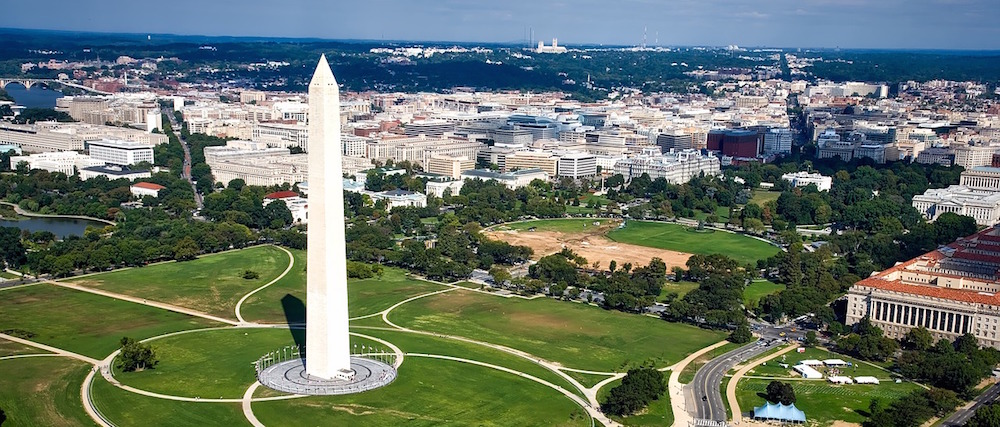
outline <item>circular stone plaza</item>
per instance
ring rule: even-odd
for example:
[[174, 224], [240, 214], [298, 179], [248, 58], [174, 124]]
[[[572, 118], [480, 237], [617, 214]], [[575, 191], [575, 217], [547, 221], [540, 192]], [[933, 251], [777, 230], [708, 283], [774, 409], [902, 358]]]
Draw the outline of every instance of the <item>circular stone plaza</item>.
[[355, 374], [348, 379], [325, 379], [312, 376], [306, 372], [304, 358], [296, 357], [263, 367], [259, 361], [257, 372], [258, 381], [263, 385], [274, 390], [295, 394], [306, 395], [338, 395], [358, 393], [378, 388], [390, 384], [396, 377], [396, 369], [392, 366], [381, 361], [364, 357], [351, 356], [351, 367]]

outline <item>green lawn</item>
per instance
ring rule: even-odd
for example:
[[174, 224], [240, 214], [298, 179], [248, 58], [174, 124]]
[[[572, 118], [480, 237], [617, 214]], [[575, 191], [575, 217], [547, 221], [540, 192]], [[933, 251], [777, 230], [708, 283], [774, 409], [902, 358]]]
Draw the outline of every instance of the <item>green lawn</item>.
[[33, 357], [5, 360], [0, 361], [0, 406], [8, 418], [4, 426], [88, 426], [93, 425], [83, 408], [80, 393], [80, 385], [91, 368], [89, 364], [63, 357]]
[[535, 382], [496, 370], [457, 362], [414, 357], [408, 357], [399, 370], [399, 377], [389, 386], [360, 394], [324, 397], [311, 397], [291, 400], [253, 403], [253, 410], [258, 419], [266, 425], [337, 426], [389, 426], [393, 425], [428, 426], [591, 426], [590, 419], [578, 405], [556, 391]]
[[2, 339], [0, 339], [0, 357], [24, 354], [40, 354], [49, 353], [46, 351], [29, 346]]
[[[245, 294], [278, 277], [288, 265], [289, 259], [285, 252], [275, 246], [260, 246], [242, 250], [202, 256], [195, 260], [184, 262], [172, 262], [94, 275], [72, 281], [81, 285], [156, 301], [168, 303], [222, 317], [235, 319], [234, 309], [239, 299]], [[243, 279], [242, 274], [247, 268], [260, 274], [258, 279]]]
[[92, 397], [95, 405], [102, 414], [115, 424], [121, 426], [148, 426], [152, 427], [195, 426], [249, 426], [239, 403], [217, 403], [176, 401], [144, 396], [126, 391], [112, 385], [98, 375], [92, 387]]
[[748, 306], [755, 304], [762, 298], [765, 296], [773, 294], [785, 289], [785, 285], [771, 282], [767, 280], [759, 280], [753, 282], [744, 289], [744, 303]]
[[699, 284], [695, 282], [685, 281], [675, 282], [669, 279], [664, 285], [657, 299], [659, 301], [664, 301], [669, 293], [677, 293], [679, 299], [691, 291], [698, 288]]
[[[289, 274], [270, 286], [253, 295], [245, 301], [242, 307], [242, 314], [246, 320], [267, 323], [304, 322], [304, 305], [306, 301], [306, 252], [301, 250], [291, 250], [295, 259], [295, 265]], [[445, 289], [444, 286], [408, 277], [405, 270], [385, 266], [383, 277], [362, 280], [350, 279], [348, 283], [349, 312], [352, 317], [362, 316], [379, 312], [398, 302], [417, 295]]]
[[32, 340], [95, 358], [101, 359], [120, 347], [119, 341], [124, 336], [142, 339], [176, 331], [221, 325], [210, 321], [115, 299], [64, 288], [49, 284], [40, 284], [27, 287], [6, 290], [0, 293], [0, 330], [17, 328], [34, 333]]
[[[669, 393], [664, 393], [658, 400], [654, 401], [646, 408], [638, 413], [625, 417], [611, 416], [609, 417], [625, 426], [668, 426], [673, 424], [673, 415], [669, 397]], [[603, 402], [610, 393], [611, 389], [621, 384], [621, 380], [615, 380], [602, 387], [598, 392], [598, 401]], [[669, 378], [670, 372], [665, 370], [664, 375], [665, 382]]]
[[[791, 381], [796, 397], [796, 407], [805, 412], [807, 420], [813, 425], [828, 425], [839, 420], [852, 423], [860, 423], [865, 421], [868, 408], [872, 399], [879, 398], [885, 405], [916, 390], [919, 386], [908, 382], [899, 384], [884, 382], [879, 385], [834, 385], [822, 380], [814, 381]], [[742, 379], [737, 386], [737, 398], [742, 412], [751, 413], [754, 407], [763, 405], [766, 400], [757, 394], [764, 393], [770, 380], [754, 379]]]
[[762, 207], [766, 202], [774, 200], [775, 201], [780, 197], [781, 192], [777, 191], [759, 190], [754, 190], [750, 202], [754, 203]]
[[585, 387], [592, 387], [596, 385], [605, 379], [609, 378], [609, 375], [604, 375], [590, 374], [571, 371], [564, 371], [567, 375], [573, 378]]
[[[569, 382], [557, 374], [529, 360], [481, 345], [443, 338], [437, 338], [428, 335], [394, 331], [372, 330], [361, 328], [353, 328], [352, 332], [380, 338], [390, 342], [397, 346], [405, 353], [419, 353], [441, 355], [463, 358], [505, 367], [529, 374], [580, 395]], [[404, 363], [409, 363], [411, 359], [407, 358]]]
[[606, 219], [596, 219], [592, 218], [582, 219], [551, 219], [528, 221], [507, 224], [502, 226], [512, 230], [527, 230], [534, 227], [537, 231], [550, 231], [566, 233], [578, 233], [593, 230], [594, 222], [598, 222], [601, 225], [607, 225], [613, 221]]
[[725, 255], [744, 263], [753, 263], [760, 259], [765, 259], [777, 253], [780, 249], [767, 243], [743, 235], [713, 230], [698, 231], [692, 228], [676, 224], [638, 221], [629, 221], [624, 229], [614, 229], [607, 234], [608, 238], [620, 242], [696, 254], [711, 254], [716, 253]]
[[[729, 207], [725, 206], [718, 206], [715, 211], [715, 215], [719, 217], [719, 221], [717, 222], [725, 223], [729, 221]], [[700, 220], [705, 220], [709, 214], [699, 210], [700, 211], [695, 211], [695, 219]]]
[[400, 325], [416, 329], [462, 336], [517, 348], [572, 368], [604, 371], [617, 370], [652, 359], [659, 366], [668, 366], [690, 353], [720, 340], [725, 336], [718, 332], [704, 330], [688, 325], [667, 322], [654, 318], [606, 310], [580, 304], [573, 304], [547, 299], [526, 300], [501, 298], [468, 291], [454, 291], [417, 300], [402, 306], [390, 313], [390, 320]]
[[[775, 377], [801, 377], [790, 368], [782, 368], [778, 363], [784, 363], [793, 366], [804, 360], [811, 359], [817, 360], [834, 359], [840, 359], [853, 364], [854, 366], [839, 368], [841, 374], [852, 377], [859, 376], [875, 376], [885, 383], [890, 381], [890, 373], [886, 371], [845, 355], [834, 353], [827, 350], [816, 348], [806, 348], [804, 353], [792, 352], [787, 353], [776, 359], [766, 362], [768, 364], [759, 366], [750, 371], [747, 375]], [[828, 375], [828, 367], [814, 367], [825, 375]]]

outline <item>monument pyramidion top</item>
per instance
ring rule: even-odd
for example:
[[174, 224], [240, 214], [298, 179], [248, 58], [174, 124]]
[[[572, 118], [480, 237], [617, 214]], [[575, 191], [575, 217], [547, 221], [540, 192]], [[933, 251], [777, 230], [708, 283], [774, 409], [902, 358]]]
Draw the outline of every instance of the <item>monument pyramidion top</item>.
[[337, 82], [335, 78], [324, 54], [322, 54], [310, 83], [310, 85], [328, 85], [337, 87]]

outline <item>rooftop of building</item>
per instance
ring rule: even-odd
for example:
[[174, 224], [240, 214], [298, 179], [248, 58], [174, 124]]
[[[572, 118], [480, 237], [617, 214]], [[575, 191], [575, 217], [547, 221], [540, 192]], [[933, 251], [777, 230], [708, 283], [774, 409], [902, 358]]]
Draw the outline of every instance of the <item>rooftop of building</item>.
[[273, 200], [281, 199], [299, 197], [299, 194], [293, 191], [279, 191], [268, 194], [263, 198], [268, 199], [275, 199]]
[[132, 185], [132, 187], [153, 190], [161, 190], [166, 188], [166, 187], [158, 184], [146, 182], [138, 182]]
[[[887, 291], [968, 303], [1000, 306], [1000, 293], [985, 292], [980, 290], [940, 286], [932, 284], [938, 282], [929, 280], [925, 283], [908, 283], [901, 278], [901, 273], [910, 272], [942, 279], [970, 280], [995, 286], [1000, 285], [1000, 227], [994, 226], [967, 237], [958, 239], [953, 243], [896, 265], [860, 281], [855, 286], [871, 288]], [[954, 280], [950, 280], [948, 286], [953, 286]]]

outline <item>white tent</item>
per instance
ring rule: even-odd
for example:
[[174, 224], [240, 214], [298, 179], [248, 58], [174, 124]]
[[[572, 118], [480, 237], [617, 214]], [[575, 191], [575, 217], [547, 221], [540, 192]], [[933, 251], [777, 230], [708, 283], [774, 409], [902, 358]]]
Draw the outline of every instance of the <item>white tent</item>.
[[823, 365], [823, 362], [813, 359], [806, 359], [808, 360], [803, 360], [799, 363], [800, 365], [815, 366], [819, 366]]
[[845, 361], [840, 359], [825, 359], [827, 360], [823, 360], [823, 364], [827, 366], [846, 366], [849, 364]]
[[803, 378], [810, 379], [820, 379], [824, 376], [818, 371], [807, 365], [801, 364], [793, 367], [794, 370], [802, 375]]
[[879, 380], [875, 377], [869, 376], [858, 376], [860, 377], [855, 377], [854, 379], [857, 384], [880, 384]]
[[839, 384], [849, 384], [853, 383], [853, 381], [850, 377], [844, 376], [832, 376], [828, 377], [828, 382]]

